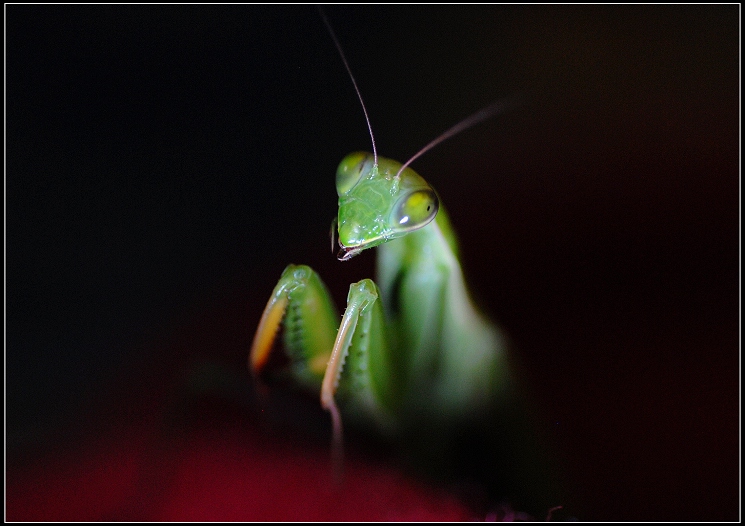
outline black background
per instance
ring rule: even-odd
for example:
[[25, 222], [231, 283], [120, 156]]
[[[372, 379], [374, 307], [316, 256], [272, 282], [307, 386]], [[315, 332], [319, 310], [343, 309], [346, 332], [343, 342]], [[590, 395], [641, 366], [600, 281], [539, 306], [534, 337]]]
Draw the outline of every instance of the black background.
[[[414, 168], [436, 186], [459, 232], [466, 271], [482, 305], [511, 334], [568, 474], [572, 513], [580, 519], [733, 520], [738, 517], [739, 477], [739, 71], [739, 5], [722, 6], [659, 6], [329, 7], [327, 11], [363, 93], [381, 155], [404, 160], [449, 126], [497, 98], [519, 93], [524, 106], [463, 133], [415, 162]], [[167, 380], [183, 357], [163, 357], [158, 345], [196, 320], [229, 311], [236, 322], [207, 327], [192, 347], [194, 357], [221, 358], [240, 371], [262, 307], [285, 264], [292, 262], [317, 266], [341, 303], [349, 283], [373, 273], [373, 254], [342, 264], [328, 250], [328, 226], [335, 213], [334, 170], [346, 152], [369, 149], [369, 137], [355, 93], [318, 13], [309, 6], [6, 6], [6, 406], [8, 463], [28, 459], [47, 444], [95, 432], [98, 421], [120, 398], [122, 385], [135, 392], [149, 374]]]

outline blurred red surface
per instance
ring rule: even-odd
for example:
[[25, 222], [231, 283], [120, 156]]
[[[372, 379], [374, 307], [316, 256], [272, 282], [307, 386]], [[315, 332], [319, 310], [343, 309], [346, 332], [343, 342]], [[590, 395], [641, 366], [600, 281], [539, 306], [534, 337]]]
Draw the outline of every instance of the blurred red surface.
[[218, 521], [266, 520], [321, 521], [339, 520], [454, 521], [471, 519], [470, 510], [454, 496], [422, 486], [388, 465], [378, 466], [355, 460], [348, 463], [343, 484], [337, 484], [331, 472], [329, 458], [316, 448], [305, 449], [302, 444], [288, 440], [272, 440], [258, 432], [235, 425], [212, 429], [195, 429], [185, 435], [148, 440], [149, 430], [133, 428], [105, 437], [78, 451], [60, 456], [52, 453], [10, 479], [7, 491], [7, 519], [11, 521], [96, 521], [105, 520]]
[[[388, 459], [366, 457], [347, 447], [343, 481], [338, 483], [333, 472], [325, 416], [314, 404], [301, 398], [274, 404], [274, 414], [262, 413], [251, 392], [249, 376], [242, 363], [222, 366], [211, 358], [245, 348], [245, 298], [234, 298], [220, 307], [157, 343], [151, 351], [159, 359], [139, 365], [132, 374], [122, 373], [122, 384], [100, 400], [97, 407], [86, 412], [89, 422], [74, 436], [64, 435], [57, 443], [12, 453], [7, 473], [6, 519], [12, 521], [102, 521], [118, 520], [177, 521], [341, 521], [364, 520], [387, 521], [470, 520], [474, 512], [455, 494], [428, 485], [409, 476]], [[204, 344], [215, 351], [208, 362], [195, 357]], [[216, 334], [228, 335], [224, 341], [213, 340]], [[296, 419], [304, 420], [306, 424], [293, 424]], [[302, 414], [310, 406], [311, 415]]]

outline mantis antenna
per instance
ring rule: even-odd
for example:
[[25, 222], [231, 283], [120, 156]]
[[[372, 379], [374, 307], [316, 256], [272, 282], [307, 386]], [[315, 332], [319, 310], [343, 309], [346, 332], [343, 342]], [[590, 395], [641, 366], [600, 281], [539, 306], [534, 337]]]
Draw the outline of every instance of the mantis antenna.
[[[515, 99], [501, 99], [485, 107], [451, 127], [421, 149], [407, 161], [401, 167], [396, 174], [396, 180], [400, 177], [401, 172], [419, 157], [437, 145], [479, 123], [503, 112], [515, 105]], [[330, 23], [322, 7], [318, 6], [319, 12], [339, 53], [341, 58], [355, 89], [363, 111], [371, 139], [374, 159], [374, 165], [378, 165], [378, 159], [374, 137], [369, 117], [362, 96], [342, 48]], [[333, 249], [333, 238], [332, 240], [332, 251]]]
[[514, 99], [501, 99], [485, 107], [451, 127], [429, 143], [402, 165], [396, 174], [397, 179], [403, 170], [419, 157], [434, 147], [451, 137], [489, 118], [499, 114], [505, 111], [515, 104]]
[[366, 120], [371, 139], [375, 166], [378, 164], [378, 160], [374, 137], [373, 134], [369, 117], [360, 91], [345, 56], [342, 48], [321, 6], [318, 7], [319, 12], [339, 53], [352, 82], [362, 107], [363, 112]]

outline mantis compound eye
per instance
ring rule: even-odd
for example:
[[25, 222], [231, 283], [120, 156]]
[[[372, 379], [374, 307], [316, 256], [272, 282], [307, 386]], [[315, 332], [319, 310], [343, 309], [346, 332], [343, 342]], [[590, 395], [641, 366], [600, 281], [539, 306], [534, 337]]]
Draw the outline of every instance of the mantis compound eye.
[[402, 197], [396, 205], [391, 216], [391, 227], [400, 231], [407, 231], [420, 228], [432, 221], [436, 215], [439, 207], [439, 200], [435, 192], [431, 189], [425, 189], [412, 192]]
[[337, 193], [340, 197], [346, 194], [364, 177], [369, 173], [374, 163], [372, 154], [362, 152], [356, 152], [348, 155], [342, 160], [337, 169], [336, 178], [336, 183]]

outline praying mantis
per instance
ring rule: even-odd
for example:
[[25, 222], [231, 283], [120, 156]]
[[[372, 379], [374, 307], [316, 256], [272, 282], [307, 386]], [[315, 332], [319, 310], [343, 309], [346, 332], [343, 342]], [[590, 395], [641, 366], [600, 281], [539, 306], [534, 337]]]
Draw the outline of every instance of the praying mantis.
[[499, 101], [469, 117], [441, 135], [404, 164], [378, 156], [366, 107], [341, 47], [324, 13], [320, 12], [357, 92], [370, 133], [373, 153], [355, 152], [344, 157], [335, 173], [339, 210], [332, 226], [332, 250], [335, 237], [339, 246], [338, 260], [347, 261], [363, 251], [377, 246], [377, 277], [351, 284], [342, 320], [325, 285], [314, 269], [301, 265], [289, 265], [282, 274], [265, 307], [250, 349], [249, 367], [255, 378], [265, 373], [278, 331], [283, 326], [289, 376], [307, 391], [320, 394], [320, 403], [331, 415], [335, 457], [339, 459], [343, 441], [343, 420], [374, 429], [385, 437], [412, 436], [444, 437], [491, 414], [495, 408], [506, 403], [511, 382], [504, 334], [476, 307], [465, 282], [455, 233], [437, 192], [408, 165], [417, 157], [449, 137], [510, 107], [512, 101]]

